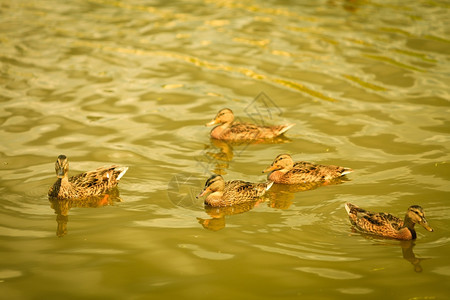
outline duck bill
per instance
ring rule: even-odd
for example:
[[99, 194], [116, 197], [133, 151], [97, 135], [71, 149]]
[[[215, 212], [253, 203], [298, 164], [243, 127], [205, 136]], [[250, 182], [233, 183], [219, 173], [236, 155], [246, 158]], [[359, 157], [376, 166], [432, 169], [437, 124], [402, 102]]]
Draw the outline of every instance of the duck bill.
[[195, 197], [198, 198], [202, 197], [208, 193], [209, 189], [207, 188], [204, 189]]
[[270, 166], [261, 172], [265, 173], [270, 172], [276, 170], [276, 166], [272, 165]]
[[64, 173], [64, 168], [62, 167], [60, 167], [57, 172], [57, 177], [59, 178], [63, 178], [65, 174]]
[[435, 231], [429, 226], [427, 221], [425, 220], [427, 219], [423, 219], [419, 224], [421, 225], [427, 230], [431, 232]]
[[219, 122], [217, 119], [213, 119], [213, 120], [205, 124], [205, 126], [206, 126], [210, 127], [208, 126], [213, 126], [220, 123]]

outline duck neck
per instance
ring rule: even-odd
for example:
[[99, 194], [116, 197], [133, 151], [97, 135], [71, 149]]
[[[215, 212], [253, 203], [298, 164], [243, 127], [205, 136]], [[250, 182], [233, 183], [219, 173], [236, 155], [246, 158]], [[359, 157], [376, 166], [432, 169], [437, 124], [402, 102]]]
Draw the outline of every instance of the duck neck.
[[414, 228], [415, 224], [408, 216], [405, 216], [404, 223], [403, 227], [408, 229], [411, 233], [412, 237], [412, 239], [416, 239], [416, 232]]
[[216, 191], [207, 196], [207, 197], [205, 200], [205, 204], [207, 204], [211, 206], [220, 206], [220, 202], [223, 196], [223, 192], [221, 191]]
[[268, 177], [271, 181], [277, 182], [281, 182], [280, 181], [287, 171], [288, 170], [281, 169], [283, 170], [275, 170], [270, 173]]
[[279, 169], [274, 171], [274, 172], [278, 172], [284, 175], [285, 174], [291, 170], [292, 168], [292, 166], [283, 166], [283, 167]]
[[62, 188], [64, 191], [64, 185], [65, 187], [68, 183], [68, 181], [67, 177], [58, 177], [52, 188], [52, 190], [49, 196], [54, 197], [58, 197]]
[[216, 127], [217, 128], [221, 128], [223, 130], [228, 128], [231, 127], [232, 122], [230, 121], [231, 122], [226, 122], [221, 124]]
[[62, 182], [62, 178], [57, 178], [57, 179], [54, 185], [53, 184], [53, 189], [51, 195], [49, 196], [56, 197], [58, 195], [61, 188]]
[[220, 137], [224, 131], [230, 127], [231, 123], [223, 123], [213, 128], [211, 132], [212, 137], [221, 139], [220, 138]]

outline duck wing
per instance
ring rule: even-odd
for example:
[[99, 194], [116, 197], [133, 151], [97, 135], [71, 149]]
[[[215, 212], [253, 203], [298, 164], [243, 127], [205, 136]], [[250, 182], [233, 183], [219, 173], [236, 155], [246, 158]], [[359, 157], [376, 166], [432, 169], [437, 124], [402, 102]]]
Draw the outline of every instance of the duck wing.
[[332, 165], [326, 165], [314, 164], [309, 162], [299, 161], [300, 162], [295, 162], [293, 167], [287, 174], [292, 177], [299, 181], [303, 181], [308, 182], [315, 181], [328, 180], [340, 177], [353, 171], [351, 169], [343, 167]]
[[358, 207], [358, 206], [347, 203], [346, 208], [351, 222], [355, 227], [361, 231], [373, 234], [384, 236], [388, 236], [395, 237], [398, 233], [399, 229], [403, 226], [403, 220], [390, 214], [386, 213], [374, 213]]
[[229, 128], [229, 134], [232, 139], [249, 140], [253, 140], [262, 138], [261, 135], [261, 128], [258, 126], [254, 124], [235, 122]]
[[295, 125], [293, 124], [282, 125], [276, 126], [261, 126], [253, 124], [248, 123], [234, 122], [229, 128], [228, 134], [231, 139], [248, 140], [254, 140], [269, 139], [274, 138], [282, 134]]
[[121, 177], [124, 175], [128, 168], [126, 167], [120, 167], [116, 165], [111, 166], [98, 168], [95, 170], [86, 172], [69, 178], [69, 182], [74, 186], [80, 189], [85, 189], [87, 190], [92, 189], [100, 191], [104, 191], [117, 186], [118, 183]]
[[223, 197], [233, 204], [244, 203], [242, 202], [250, 201], [262, 196], [269, 189], [273, 182], [263, 183], [254, 183], [237, 180], [233, 180], [235, 181], [230, 181], [226, 182], [223, 194]]

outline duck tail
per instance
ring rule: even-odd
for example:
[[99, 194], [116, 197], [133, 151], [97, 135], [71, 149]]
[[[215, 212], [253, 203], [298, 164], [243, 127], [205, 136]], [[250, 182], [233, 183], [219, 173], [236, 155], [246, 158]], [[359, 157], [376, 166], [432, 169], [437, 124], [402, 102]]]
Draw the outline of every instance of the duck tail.
[[118, 176], [117, 177], [117, 181], [118, 181], [124, 176], [128, 169], [128, 167], [118, 167], [114, 169], [119, 172], [120, 172]]
[[350, 210], [351, 212], [352, 207], [354, 207], [354, 205], [350, 203], [346, 203], [345, 205], [345, 209], [346, 209], [348, 215], [350, 215]]
[[292, 123], [288, 124], [281, 126], [281, 128], [278, 132], [278, 136], [279, 135], [283, 134], [295, 125], [295, 123]]
[[349, 168], [344, 168], [341, 174], [343, 176], [345, 175], [353, 172], [353, 169]]
[[273, 181], [269, 181], [266, 183], [266, 187], [265, 190], [268, 191], [272, 186], [274, 182]]
[[263, 195], [270, 189], [273, 184], [273, 181], [268, 181], [264, 183], [259, 183], [255, 185], [253, 189], [256, 193], [258, 197], [262, 196]]

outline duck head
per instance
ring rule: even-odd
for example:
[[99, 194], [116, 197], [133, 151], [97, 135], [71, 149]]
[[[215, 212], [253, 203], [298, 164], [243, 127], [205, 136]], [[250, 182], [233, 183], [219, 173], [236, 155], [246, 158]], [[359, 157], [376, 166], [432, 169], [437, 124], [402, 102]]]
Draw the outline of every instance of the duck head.
[[289, 169], [293, 167], [294, 163], [292, 157], [288, 154], [281, 154], [277, 156], [271, 165], [264, 170], [263, 169], [263, 173], [265, 173], [273, 171], [285, 169]]
[[58, 178], [62, 178], [66, 176], [68, 172], [69, 168], [69, 163], [67, 157], [64, 155], [59, 155], [55, 163], [55, 168], [56, 174]]
[[204, 196], [210, 192], [223, 191], [223, 190], [225, 186], [225, 182], [222, 176], [214, 174], [206, 181], [204, 189], [195, 197], [198, 198]]
[[218, 112], [214, 119], [206, 124], [206, 126], [213, 126], [217, 124], [232, 123], [234, 119], [234, 115], [231, 109], [225, 108]]
[[405, 216], [405, 224], [407, 224], [411, 222], [414, 224], [418, 224], [422, 225], [425, 229], [431, 232], [433, 232], [433, 230], [428, 224], [427, 220], [426, 220], [424, 212], [421, 206], [417, 205], [413, 205], [409, 207], [407, 212]]

